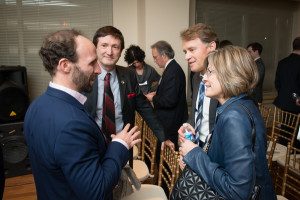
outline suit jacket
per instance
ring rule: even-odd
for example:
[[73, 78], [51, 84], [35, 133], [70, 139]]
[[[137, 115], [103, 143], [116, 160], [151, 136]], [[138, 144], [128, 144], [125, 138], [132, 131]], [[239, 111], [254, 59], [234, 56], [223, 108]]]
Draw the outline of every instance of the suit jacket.
[[[188, 122], [194, 127], [195, 127], [195, 115], [197, 98], [199, 90], [199, 86], [202, 79], [200, 75], [200, 72], [198, 72], [194, 74], [193, 79], [193, 92], [192, 105], [192, 109], [189, 118]], [[211, 132], [214, 125], [216, 113], [216, 110], [219, 104], [218, 100], [216, 99], [210, 99], [209, 116], [209, 131]]]
[[292, 93], [296, 93], [300, 96], [300, 55], [292, 53], [287, 57], [280, 61], [277, 68], [275, 80], [275, 87], [278, 93], [278, 95], [274, 101], [274, 104], [278, 107], [284, 110], [295, 113], [300, 113], [300, 107], [296, 105], [295, 101], [292, 97]]
[[162, 76], [162, 78], [157, 90], [156, 94], [153, 98], [153, 104], [158, 116], [162, 122], [164, 126], [165, 132], [167, 135], [167, 139], [170, 139], [173, 143], [177, 144], [178, 134], [178, 130], [182, 124], [187, 120], [188, 116], [186, 97], [186, 82], [185, 75], [182, 69], [178, 63], [173, 59], [167, 66]]
[[255, 62], [257, 66], [259, 74], [259, 78], [258, 82], [251, 95], [250, 95], [253, 100], [254, 100], [255, 104], [260, 103], [262, 103], [263, 97], [263, 83], [265, 75], [265, 66], [261, 58], [260, 58], [255, 61]]
[[[161, 142], [166, 140], [162, 125], [148, 99], [143, 95], [142, 91], [141, 91], [134, 72], [128, 68], [123, 67], [119, 66], [116, 66], [116, 71], [119, 83], [121, 103], [124, 126], [128, 123], [130, 123], [132, 128], [134, 126], [135, 114], [136, 109], [139, 113], [147, 123], [154, 133], [158, 139]], [[97, 106], [98, 92], [98, 79], [96, 78], [93, 86], [93, 90], [91, 93], [85, 94], [87, 96], [87, 100], [84, 105], [88, 108], [87, 109], [91, 114], [94, 119], [96, 115]]]
[[112, 199], [112, 191], [120, 177], [122, 169], [128, 161], [129, 156], [129, 152], [125, 146], [118, 142], [111, 142], [107, 148], [105, 139], [97, 124], [89, 114], [85, 107], [72, 96], [60, 90], [49, 87], [45, 93], [35, 100], [29, 108], [26, 114], [24, 124], [24, 133], [27, 144], [36, 186], [38, 199], [66, 199], [70, 200], [85, 199]]

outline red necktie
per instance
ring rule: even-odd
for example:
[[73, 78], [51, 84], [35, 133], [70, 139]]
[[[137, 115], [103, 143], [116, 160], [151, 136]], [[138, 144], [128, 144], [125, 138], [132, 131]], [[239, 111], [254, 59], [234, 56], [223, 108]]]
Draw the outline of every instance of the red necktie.
[[102, 121], [102, 131], [105, 135], [108, 141], [110, 142], [111, 140], [111, 134], [116, 134], [115, 117], [115, 113], [114, 98], [113, 94], [111, 90], [110, 83], [110, 73], [107, 73], [105, 77], [104, 88], [103, 104]]

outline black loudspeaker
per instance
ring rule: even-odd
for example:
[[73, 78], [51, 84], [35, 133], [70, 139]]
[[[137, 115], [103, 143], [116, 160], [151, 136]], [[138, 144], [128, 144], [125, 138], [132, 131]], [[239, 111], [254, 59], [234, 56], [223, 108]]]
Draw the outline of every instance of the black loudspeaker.
[[0, 66], [0, 123], [4, 123], [17, 121], [23, 120], [24, 116], [29, 105], [28, 88], [26, 68], [21, 66], [15, 66], [11, 67], [7, 66]]
[[32, 173], [29, 157], [28, 150], [24, 137], [23, 128], [23, 122], [11, 122], [13, 123], [0, 124], [0, 140], [2, 147], [3, 154], [4, 172], [6, 178], [28, 174]]

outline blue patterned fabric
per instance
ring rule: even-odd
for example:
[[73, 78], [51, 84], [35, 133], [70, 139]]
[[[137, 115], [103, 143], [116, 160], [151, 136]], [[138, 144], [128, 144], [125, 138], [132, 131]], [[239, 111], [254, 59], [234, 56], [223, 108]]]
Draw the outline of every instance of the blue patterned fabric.
[[203, 110], [203, 103], [205, 92], [205, 84], [202, 80], [200, 83], [199, 89], [199, 93], [198, 110], [197, 108], [198, 112], [198, 115], [196, 119], [195, 132], [196, 132], [195, 143], [199, 145], [200, 135], [200, 129], [202, 116]]

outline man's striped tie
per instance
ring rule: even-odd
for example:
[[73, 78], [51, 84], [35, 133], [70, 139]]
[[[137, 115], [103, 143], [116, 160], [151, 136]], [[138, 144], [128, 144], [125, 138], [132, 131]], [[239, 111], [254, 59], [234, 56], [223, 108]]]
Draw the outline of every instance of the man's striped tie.
[[198, 110], [198, 114], [196, 120], [195, 130], [196, 134], [195, 139], [195, 143], [199, 145], [200, 139], [200, 133], [201, 121], [203, 114], [202, 116], [203, 112], [203, 103], [205, 92], [205, 83], [201, 80], [199, 88], [199, 93]]
[[114, 98], [113, 94], [111, 90], [110, 83], [110, 73], [107, 73], [105, 77], [104, 88], [103, 104], [102, 121], [102, 131], [105, 135], [108, 141], [110, 142], [111, 140], [111, 134], [116, 134], [115, 117], [115, 113]]

